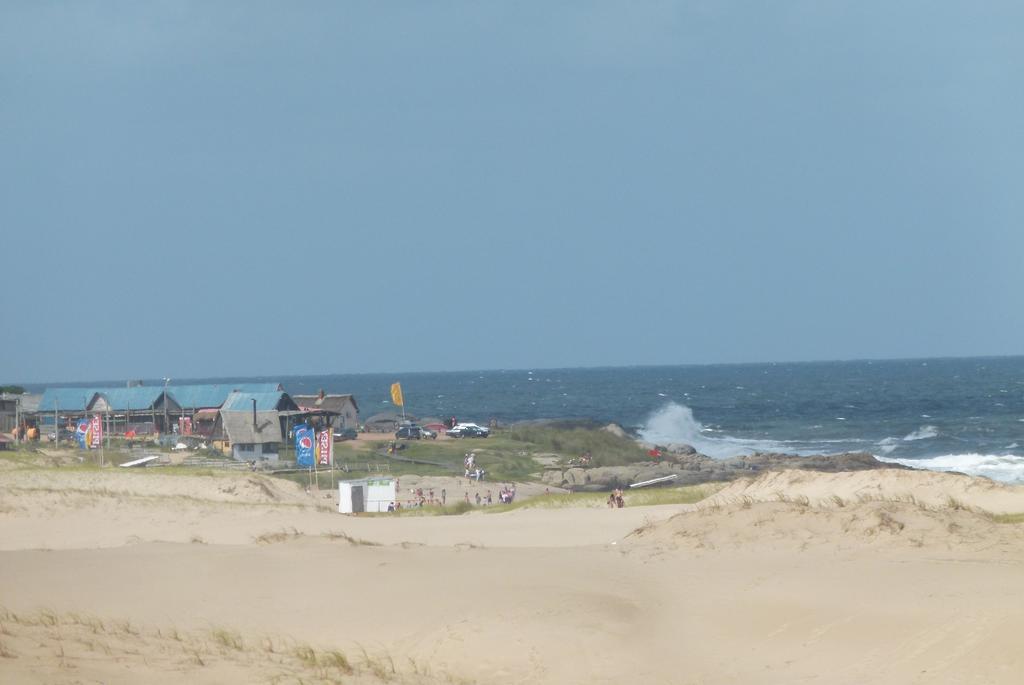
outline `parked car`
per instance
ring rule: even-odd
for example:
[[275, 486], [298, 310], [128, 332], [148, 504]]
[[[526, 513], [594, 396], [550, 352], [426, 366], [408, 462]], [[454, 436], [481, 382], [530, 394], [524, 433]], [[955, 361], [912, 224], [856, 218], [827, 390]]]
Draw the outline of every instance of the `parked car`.
[[437, 432], [429, 429], [425, 427], [420, 427], [421, 434], [424, 439], [437, 439]]
[[358, 435], [357, 431], [352, 428], [346, 428], [344, 429], [339, 429], [334, 431], [333, 437], [334, 441], [338, 441], [353, 440], [357, 439]]
[[471, 437], [488, 437], [490, 432], [488, 428], [483, 427], [473, 423], [460, 423], [446, 431], [446, 435], [450, 437], [462, 438]]
[[[60, 428], [59, 431], [61, 441], [68, 441], [75, 440], [77, 437], [75, 431], [64, 428]], [[57, 434], [53, 431], [49, 431], [48, 437], [51, 442], [55, 441]]]
[[415, 425], [406, 425], [399, 427], [394, 436], [399, 439], [421, 439], [423, 437], [423, 429]]

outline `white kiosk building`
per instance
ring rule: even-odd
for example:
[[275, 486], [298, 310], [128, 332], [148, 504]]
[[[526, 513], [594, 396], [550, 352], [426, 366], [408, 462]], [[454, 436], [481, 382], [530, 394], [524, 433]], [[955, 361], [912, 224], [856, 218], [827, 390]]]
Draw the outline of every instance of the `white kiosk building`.
[[396, 484], [394, 479], [381, 477], [339, 482], [339, 513], [383, 512], [387, 512], [390, 505], [396, 502]]

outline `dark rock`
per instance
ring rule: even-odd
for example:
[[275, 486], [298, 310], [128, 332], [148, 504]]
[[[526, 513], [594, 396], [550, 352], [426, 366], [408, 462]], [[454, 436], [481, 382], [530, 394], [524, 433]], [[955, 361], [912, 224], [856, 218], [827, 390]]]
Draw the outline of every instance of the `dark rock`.
[[675, 455], [661, 462], [643, 462], [622, 466], [587, 468], [572, 468], [562, 471], [551, 469], [545, 471], [542, 478], [544, 482], [578, 491], [603, 491], [626, 487], [630, 484], [670, 475], [678, 475], [673, 484], [686, 485], [726, 481], [758, 474], [762, 472], [795, 469], [828, 472], [853, 471], [880, 469], [904, 469], [908, 467], [878, 461], [870, 453], [847, 453], [832, 455], [801, 456], [776, 453], [758, 453], [721, 460], [714, 459], [695, 452]]

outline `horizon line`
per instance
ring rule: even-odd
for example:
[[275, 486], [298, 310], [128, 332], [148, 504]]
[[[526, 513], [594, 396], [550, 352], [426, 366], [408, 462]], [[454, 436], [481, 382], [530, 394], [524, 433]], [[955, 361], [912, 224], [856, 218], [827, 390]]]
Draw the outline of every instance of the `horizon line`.
[[[927, 357], [865, 357], [861, 358], [726, 362], [613, 364], [588, 366], [519, 367], [430, 370], [333, 372], [239, 375], [182, 377], [183, 385], [191, 385], [195, 381], [229, 381], [233, 379], [298, 379], [331, 376], [413, 375], [427, 374], [502, 372], [566, 371], [661, 368], [784, 365], [841, 363], [934, 361], [1002, 359], [1024, 358], [1024, 354], [1003, 354], [998, 355], [941, 356]], [[59, 387], [63, 384], [70, 387], [108, 385], [112, 383], [126, 383], [132, 380], [146, 381], [163, 380], [164, 376], [149, 378], [124, 378], [120, 380], [58, 381], [36, 381], [6, 382], [2, 385]]]

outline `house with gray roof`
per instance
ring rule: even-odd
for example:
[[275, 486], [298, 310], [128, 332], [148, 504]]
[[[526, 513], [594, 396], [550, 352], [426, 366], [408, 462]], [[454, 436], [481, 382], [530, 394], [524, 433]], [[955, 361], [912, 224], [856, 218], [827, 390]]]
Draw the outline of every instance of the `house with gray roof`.
[[300, 408], [312, 410], [326, 410], [337, 414], [333, 424], [335, 429], [357, 428], [359, 424], [359, 409], [353, 394], [326, 394], [322, 391], [316, 395], [293, 395], [292, 398]]
[[232, 457], [240, 461], [266, 460], [275, 462], [279, 460], [280, 451], [287, 434], [284, 424], [286, 420], [277, 410], [261, 411], [221, 411], [220, 416], [222, 430]]
[[219, 410], [218, 426], [213, 430], [222, 450], [229, 451], [232, 457], [241, 461], [263, 460], [278, 461], [281, 448], [290, 429], [290, 425], [294, 418], [302, 413], [292, 398], [285, 391], [269, 392], [231, 392]]

